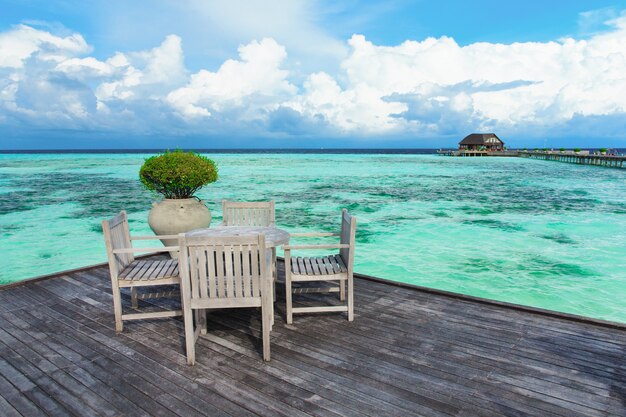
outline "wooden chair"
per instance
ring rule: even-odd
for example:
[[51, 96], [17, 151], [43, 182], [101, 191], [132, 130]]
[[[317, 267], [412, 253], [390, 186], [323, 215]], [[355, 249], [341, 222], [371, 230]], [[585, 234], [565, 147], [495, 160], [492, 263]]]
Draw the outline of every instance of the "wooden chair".
[[[222, 212], [223, 220], [220, 226], [239, 226], [262, 227], [268, 227], [275, 226], [275, 201], [261, 202], [238, 202], [222, 200]], [[277, 278], [276, 263], [276, 248], [272, 248], [272, 275], [275, 284]], [[275, 288], [274, 286], [273, 300], [276, 300]]]
[[223, 217], [222, 226], [251, 226], [266, 227], [275, 225], [275, 205], [274, 201], [264, 202], [237, 202], [222, 200], [222, 213]]
[[121, 332], [123, 328], [123, 321], [152, 318], [160, 318], [178, 316], [182, 315], [182, 310], [172, 310], [144, 313], [137, 313], [123, 314], [121, 298], [121, 288], [131, 288], [131, 302], [134, 309], [138, 308], [138, 300], [178, 295], [178, 291], [155, 292], [138, 294], [137, 289], [139, 287], [180, 284], [178, 261], [173, 259], [161, 260], [136, 260], [133, 254], [137, 252], [167, 252], [179, 249], [175, 247], [145, 248], [132, 248], [132, 240], [139, 240], [177, 238], [179, 236], [130, 236], [126, 211], [121, 211], [119, 215], [109, 220], [103, 220], [102, 226], [109, 265], [111, 279], [116, 332]]
[[[355, 245], [356, 223], [356, 218], [351, 216], [345, 208], [342, 212], [341, 233], [295, 233], [290, 236], [314, 237], [325, 236], [340, 236], [340, 243], [327, 245], [284, 245], [286, 300], [286, 317], [288, 325], [293, 323], [293, 314], [300, 313], [331, 312], [348, 312], [348, 321], [353, 321], [354, 316], [353, 283], [353, 265]], [[292, 307], [292, 294], [300, 292], [312, 293], [339, 292], [340, 301], [346, 301], [345, 305], [334, 306], [298, 307]], [[290, 251], [294, 249], [340, 249], [338, 254], [321, 257], [292, 257]], [[336, 282], [337, 286], [327, 287], [317, 287], [302, 289], [292, 289], [292, 282], [310, 282], [312, 281], [320, 282], [325, 281]], [[345, 285], [347, 281], [347, 298]]]
[[[265, 235], [228, 237], [188, 237], [181, 233], [179, 237], [181, 282], [187, 363], [192, 366], [195, 362], [195, 343], [200, 333], [207, 334], [206, 309], [261, 307], [262, 320], [263, 360], [270, 361], [270, 345], [269, 336], [271, 328], [272, 296], [271, 298], [271, 280], [267, 273]], [[195, 310], [196, 327], [194, 330], [193, 315]]]

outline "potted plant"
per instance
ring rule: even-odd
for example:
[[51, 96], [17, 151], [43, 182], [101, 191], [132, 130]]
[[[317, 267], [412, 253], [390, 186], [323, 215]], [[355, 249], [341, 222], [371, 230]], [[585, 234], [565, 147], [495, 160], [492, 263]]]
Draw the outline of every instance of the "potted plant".
[[565, 151], [565, 148], [561, 148], [558, 150], [562, 153], [566, 152]]
[[[192, 152], [187, 152], [180, 150], [166, 152], [146, 159], [139, 172], [140, 179], [145, 188], [164, 197], [162, 201], [153, 203], [148, 219], [149, 225], [156, 235], [173, 235], [199, 228], [209, 227], [211, 219], [211, 213], [201, 200], [193, 195], [202, 187], [217, 180], [218, 176], [218, 169], [214, 161], [210, 159]], [[162, 239], [163, 244], [167, 246], [177, 244], [177, 239]]]
[[574, 152], [577, 154], [581, 152], [581, 149], [579, 148], [574, 148]]
[[600, 148], [599, 151], [602, 155], [606, 155], [607, 153], [607, 149], [605, 148]]

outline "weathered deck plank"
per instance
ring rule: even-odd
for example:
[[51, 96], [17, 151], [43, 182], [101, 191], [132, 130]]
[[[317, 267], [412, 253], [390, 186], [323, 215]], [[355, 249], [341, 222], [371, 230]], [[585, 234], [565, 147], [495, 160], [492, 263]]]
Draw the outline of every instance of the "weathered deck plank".
[[[230, 415], [337, 416], [419, 415], [424, 416], [626, 416], [626, 334], [624, 330], [558, 318], [360, 279], [355, 281], [355, 322], [349, 323], [342, 314], [298, 315], [292, 326], [283, 323], [284, 306], [280, 289], [276, 322], [272, 336], [272, 361], [264, 364], [260, 356], [260, 316], [256, 310], [217, 310], [209, 315], [209, 334], [198, 339], [196, 367], [186, 366], [183, 343], [184, 333], [180, 318], [128, 322], [122, 335], [115, 333], [107, 268], [82, 270], [0, 291], [0, 415], [95, 415], [226, 416]], [[172, 308], [176, 300], [139, 301], [143, 308]], [[298, 304], [309, 307], [320, 294], [297, 295]], [[130, 296], [124, 293], [123, 303], [130, 308]]]

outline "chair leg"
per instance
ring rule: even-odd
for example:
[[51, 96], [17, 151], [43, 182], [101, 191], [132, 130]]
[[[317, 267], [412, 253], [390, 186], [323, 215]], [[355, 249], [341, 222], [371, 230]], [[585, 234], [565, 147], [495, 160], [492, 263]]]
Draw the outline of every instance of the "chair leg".
[[[263, 361], [270, 361], [270, 333], [272, 325], [271, 320], [271, 316], [270, 312], [273, 310], [273, 306], [272, 301], [269, 293], [266, 299], [262, 294], [262, 304], [261, 308], [262, 320], [262, 334], [263, 356]], [[266, 289], [271, 290], [270, 287]]]
[[275, 284], [275, 274], [276, 270], [275, 259], [275, 247], [267, 250], [265, 259], [266, 263], [266, 271], [269, 271], [269, 281], [267, 284], [267, 291], [266, 295], [270, 298], [268, 298], [269, 302], [272, 306], [270, 314], [270, 322], [273, 327], [274, 321], [274, 304], [276, 299]]
[[274, 304], [276, 299], [275, 292], [275, 286], [273, 282], [272, 284], [272, 288], [270, 292], [270, 303], [271, 307], [270, 320], [271, 325], [273, 326], [274, 322]]
[[115, 324], [116, 332], [123, 332], [122, 309], [121, 292], [119, 287], [115, 284], [112, 288], [113, 304], [115, 320]]
[[133, 309], [137, 309], [138, 307], [137, 291], [136, 287], [132, 287], [131, 290], [131, 304]]
[[285, 288], [286, 310], [286, 318], [287, 324], [293, 324], [292, 297], [292, 287], [291, 276], [289, 272], [286, 272], [285, 277]]
[[353, 276], [350, 274], [347, 281], [348, 291], [347, 297], [348, 299], [348, 321], [353, 321], [354, 319], [354, 294], [353, 296], [354, 291]]
[[195, 365], [195, 339], [193, 321], [193, 313], [191, 308], [185, 306], [183, 313], [184, 317], [185, 337], [186, 351], [187, 361], [188, 365]]
[[197, 312], [196, 321], [197, 319], [197, 324], [200, 328], [200, 333], [203, 334], [207, 334], [207, 322], [206, 313], [207, 313], [206, 309], [202, 309], [200, 310], [196, 310]]
[[340, 301], [345, 301], [346, 296], [346, 292], [345, 288], [346, 284], [345, 280], [340, 280], [339, 283], [339, 295]]
[[272, 249], [272, 266], [273, 288], [273, 303], [275, 303], [277, 298], [276, 295], [277, 273], [278, 273], [277, 268], [276, 248], [274, 246]]

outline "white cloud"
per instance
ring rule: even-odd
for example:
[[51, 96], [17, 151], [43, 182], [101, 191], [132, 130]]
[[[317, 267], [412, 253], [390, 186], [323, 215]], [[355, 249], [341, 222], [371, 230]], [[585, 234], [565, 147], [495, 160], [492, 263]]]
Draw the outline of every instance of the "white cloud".
[[331, 76], [325, 73], [315, 73], [310, 76], [304, 84], [305, 93], [285, 105], [297, 111], [310, 118], [321, 116], [342, 132], [358, 132], [367, 134], [378, 133], [385, 133], [398, 127], [398, 121], [389, 116], [396, 113], [406, 110], [406, 105], [399, 103], [393, 103], [385, 102], [379, 89], [365, 83], [360, 83], [344, 91]]
[[[289, 50], [290, 60], [285, 63], [296, 77], [315, 71], [334, 69], [347, 52], [344, 40], [335, 38], [325, 26], [329, 6], [325, 0], [210, 0], [191, 0], [178, 2], [169, 0], [135, 0], [131, 2], [96, 2], [100, 7], [100, 26], [107, 31], [100, 35], [117, 44], [130, 41], [145, 44], [161, 37], [164, 30], [182, 36], [192, 69], [216, 69], [226, 58], [232, 58], [238, 45], [246, 44], [255, 39], [272, 38]], [[154, 21], [163, 23], [155, 26]]]
[[62, 61], [70, 57], [89, 52], [90, 49], [84, 39], [80, 34], [75, 34], [65, 37], [55, 36], [47, 32], [38, 30], [25, 25], [18, 25], [13, 29], [0, 34], [0, 68], [22, 68], [26, 60], [36, 53], [40, 55], [38, 58], [42, 60]]
[[62, 61], [56, 66], [56, 70], [65, 73], [73, 78], [82, 79], [89, 79], [101, 77], [107, 77], [113, 75], [114, 69], [112, 66], [105, 62], [100, 61], [92, 57], [87, 57], [85, 58], [72, 58]]
[[[586, 40], [566, 39], [554, 42], [501, 44], [477, 43], [462, 47], [449, 37], [429, 38], [423, 41], [408, 41], [396, 46], [377, 46], [356, 34], [348, 41], [353, 51], [342, 63], [344, 87], [340, 88], [334, 80], [327, 76], [312, 75], [307, 83], [306, 93], [291, 107], [304, 113], [317, 111], [341, 129], [364, 129], [376, 132], [400, 128], [436, 134], [449, 129], [440, 122], [453, 119], [453, 115], [462, 116], [468, 123], [461, 123], [459, 128], [499, 127], [509, 129], [526, 129], [529, 125], [546, 126], [567, 122], [575, 116], [608, 115], [626, 112], [626, 31], [626, 17], [610, 21], [613, 29]], [[400, 104], [408, 104], [408, 111], [398, 110]], [[492, 85], [505, 86], [498, 88], [483, 88]]]
[[[129, 116], [138, 119], [146, 115], [146, 109], [152, 107], [157, 112], [161, 112], [161, 102], [166, 94], [185, 83], [187, 79], [180, 37], [173, 35], [167, 36], [160, 46], [146, 51], [119, 53], [104, 61], [85, 55], [92, 50], [80, 34], [60, 37], [42, 30], [22, 25], [0, 35], [3, 61], [0, 67], [0, 112], [5, 112], [3, 120], [11, 120], [31, 126], [73, 129], [124, 129], [129, 122]], [[127, 102], [132, 100], [141, 102], [134, 105]], [[156, 105], [145, 105], [156, 100]], [[167, 130], [167, 126], [158, 127]]]
[[186, 70], [184, 66], [184, 56], [180, 37], [170, 34], [159, 46], [147, 51], [124, 54], [118, 53], [108, 60], [106, 64], [112, 73], [121, 74], [110, 81], [100, 84], [96, 90], [96, 95], [100, 101], [104, 102], [114, 99], [126, 100], [133, 99], [160, 99], [169, 91], [185, 82], [186, 78]]
[[86, 125], [75, 121], [84, 119], [91, 110], [95, 108], [95, 100], [89, 88], [66, 78], [54, 70], [58, 64], [73, 59], [77, 56], [88, 53], [91, 49], [79, 33], [63, 37], [20, 24], [13, 29], [0, 34], [0, 112], [5, 112], [3, 119], [30, 126], [72, 128], [81, 128]]
[[215, 72], [202, 70], [192, 75], [189, 84], [184, 87], [173, 91], [168, 95], [167, 99], [182, 116], [209, 116], [212, 112], [241, 107], [255, 108], [276, 107], [285, 97], [289, 97], [296, 93], [296, 87], [288, 82], [288, 71], [280, 68], [287, 56], [285, 48], [272, 39], [266, 38], [259, 42], [255, 41], [239, 47], [240, 60], [228, 60]]
[[606, 23], [621, 17], [619, 16], [624, 14], [612, 7], [605, 7], [598, 9], [590, 10], [579, 13], [577, 24], [578, 28], [578, 33], [586, 37], [598, 34], [606, 29]]
[[263, 37], [269, 37], [276, 39], [292, 51], [305, 52], [308, 56], [317, 58], [330, 56], [337, 59], [345, 55], [345, 47], [342, 42], [337, 40], [330, 36], [316, 24], [316, 14], [314, 2], [298, 0], [232, 0], [225, 2], [209, 2], [202, 0], [193, 0], [184, 7], [191, 7], [200, 21], [209, 22], [217, 31], [241, 38], [248, 39]]

